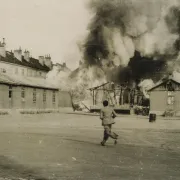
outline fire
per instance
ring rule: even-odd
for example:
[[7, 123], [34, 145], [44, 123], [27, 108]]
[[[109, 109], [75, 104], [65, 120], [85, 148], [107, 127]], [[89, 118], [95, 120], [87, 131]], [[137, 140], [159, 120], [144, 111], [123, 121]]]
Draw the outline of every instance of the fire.
[[[88, 88], [100, 85], [110, 80], [120, 84], [125, 81], [128, 83], [138, 82], [137, 80], [144, 79], [139, 83], [138, 83], [146, 98], [148, 98], [147, 89], [151, 88], [157, 80], [161, 79], [164, 74], [168, 74], [171, 71], [179, 71], [180, 63], [179, 53], [180, 35], [180, 27], [178, 22], [180, 21], [180, 2], [178, 1], [166, 0], [168, 1], [160, 0], [148, 0], [144, 1], [140, 0], [128, 0], [124, 1], [120, 0], [90, 0], [89, 8], [92, 10], [93, 17], [89, 23], [88, 30], [85, 39], [78, 42], [78, 46], [79, 52], [77, 53], [81, 63], [78, 69], [71, 73], [67, 72], [59, 72], [55, 70], [49, 74], [49, 78], [57, 84], [58, 82], [60, 89], [66, 89], [72, 93], [74, 93], [75, 101], [79, 102], [85, 100], [89, 105], [91, 97], [90, 94], [87, 90]], [[76, 59], [77, 57], [72, 57]]]

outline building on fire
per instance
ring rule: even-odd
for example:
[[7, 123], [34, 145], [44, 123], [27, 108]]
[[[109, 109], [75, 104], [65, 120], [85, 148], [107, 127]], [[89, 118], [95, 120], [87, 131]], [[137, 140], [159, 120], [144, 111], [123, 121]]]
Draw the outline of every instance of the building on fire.
[[124, 84], [119, 85], [112, 82], [108, 82], [99, 86], [95, 87], [89, 89], [92, 97], [92, 102], [91, 111], [99, 111], [102, 106], [102, 102], [105, 100], [108, 100], [111, 106], [113, 106], [116, 112], [123, 113], [130, 113], [130, 109], [135, 105], [143, 105], [143, 102], [144, 96], [142, 92], [136, 88], [130, 88]]
[[[31, 57], [29, 51], [25, 50], [23, 54], [21, 47], [13, 52], [6, 51], [6, 46], [5, 39], [3, 39], [3, 42], [0, 42], [0, 109], [58, 109], [63, 103], [59, 97], [61, 94], [58, 88], [49, 82], [46, 78], [47, 73], [52, 69], [52, 63], [50, 55], [41, 56], [37, 59]], [[61, 105], [58, 103], [61, 102]]]

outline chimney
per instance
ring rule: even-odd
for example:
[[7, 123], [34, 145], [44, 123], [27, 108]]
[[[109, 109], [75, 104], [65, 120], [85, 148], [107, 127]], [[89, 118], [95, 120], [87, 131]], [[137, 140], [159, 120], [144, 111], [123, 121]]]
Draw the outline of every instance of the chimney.
[[30, 52], [26, 50], [25, 49], [24, 55], [24, 59], [29, 62], [30, 58]]
[[22, 61], [22, 53], [21, 46], [18, 50], [14, 50], [14, 57], [18, 59], [20, 61]]
[[44, 62], [45, 62], [44, 56], [39, 56], [39, 63], [43, 66], [44, 66]]
[[45, 65], [51, 69], [52, 69], [52, 64], [50, 55], [46, 55], [45, 58]]
[[0, 41], [0, 56], [5, 57], [6, 57], [6, 47], [5, 38], [3, 38], [3, 42], [1, 43]]

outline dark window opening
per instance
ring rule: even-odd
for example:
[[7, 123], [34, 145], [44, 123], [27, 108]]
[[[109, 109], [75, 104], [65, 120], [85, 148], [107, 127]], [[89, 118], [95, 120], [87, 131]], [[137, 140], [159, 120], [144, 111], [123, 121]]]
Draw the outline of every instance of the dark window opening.
[[43, 95], [43, 102], [46, 102], [46, 90], [44, 90]]
[[33, 103], [36, 103], [36, 89], [34, 87], [33, 92]]
[[12, 98], [12, 86], [9, 86], [9, 98]]
[[24, 100], [25, 96], [25, 89], [26, 88], [22, 87], [21, 92], [21, 98], [23, 98]]
[[56, 101], [56, 96], [55, 91], [53, 91], [52, 102], [55, 103]]

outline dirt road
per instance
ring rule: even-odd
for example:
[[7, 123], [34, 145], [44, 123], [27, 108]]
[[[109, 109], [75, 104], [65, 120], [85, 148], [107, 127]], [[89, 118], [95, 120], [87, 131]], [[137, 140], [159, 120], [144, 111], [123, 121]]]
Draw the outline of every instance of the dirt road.
[[150, 124], [147, 119], [139, 118], [121, 117], [117, 118], [114, 130], [119, 134], [120, 138], [118, 143], [115, 147], [112, 140], [109, 141], [106, 147], [101, 147], [100, 143], [102, 136], [102, 129], [100, 121], [97, 116], [88, 116], [68, 114], [48, 114], [44, 115], [18, 115], [0, 116], [0, 178], [18, 179], [22, 178], [27, 179], [34, 179], [85, 180], [136, 180], [179, 180], [180, 174], [180, 121], [176, 120], [172, 121], [157, 120], [157, 123]]

